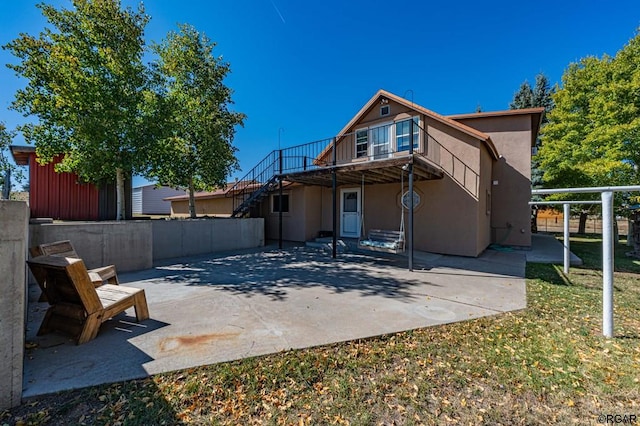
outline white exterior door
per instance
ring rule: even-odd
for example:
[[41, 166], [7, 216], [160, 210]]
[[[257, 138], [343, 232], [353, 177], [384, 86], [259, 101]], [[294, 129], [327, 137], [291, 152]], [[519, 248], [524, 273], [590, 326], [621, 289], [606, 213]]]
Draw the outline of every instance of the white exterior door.
[[341, 216], [341, 222], [340, 237], [357, 238], [360, 236], [361, 216], [361, 194], [359, 188], [353, 188], [351, 189], [341, 189], [341, 196], [340, 208]]

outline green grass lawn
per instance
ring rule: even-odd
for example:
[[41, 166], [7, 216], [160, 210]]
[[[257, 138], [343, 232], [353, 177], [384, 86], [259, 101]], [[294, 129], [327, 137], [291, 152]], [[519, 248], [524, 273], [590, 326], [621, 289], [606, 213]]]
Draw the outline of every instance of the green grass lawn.
[[499, 424], [508, 425], [549, 423], [564, 424], [596, 424], [600, 414], [636, 415], [640, 423], [640, 261], [627, 258], [623, 253], [629, 249], [621, 244], [616, 248], [615, 297], [615, 339], [602, 338], [601, 241], [596, 238], [572, 238], [572, 250], [586, 262], [565, 277], [560, 266], [528, 264], [527, 269], [528, 308], [523, 311], [363, 340], [277, 354], [159, 375], [150, 378], [62, 393], [27, 400], [20, 408], [0, 414], [0, 424], [104, 424], [114, 425], [189, 424], [358, 424]]

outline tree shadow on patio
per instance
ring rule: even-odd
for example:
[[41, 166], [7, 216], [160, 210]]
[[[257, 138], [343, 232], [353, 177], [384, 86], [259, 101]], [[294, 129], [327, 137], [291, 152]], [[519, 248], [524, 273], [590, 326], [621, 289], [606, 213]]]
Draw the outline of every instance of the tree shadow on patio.
[[405, 259], [373, 256], [356, 253], [341, 254], [339, 258], [334, 259], [324, 253], [299, 247], [282, 250], [267, 250], [256, 252], [225, 255], [214, 255], [207, 258], [200, 257], [154, 268], [153, 279], [160, 278], [165, 282], [195, 286], [212, 286], [238, 294], [243, 294], [250, 297], [255, 294], [267, 295], [274, 300], [285, 300], [288, 292], [296, 289], [320, 286], [331, 289], [336, 293], [358, 291], [364, 296], [377, 295], [394, 298], [412, 298], [416, 295], [408, 289], [420, 285], [436, 285], [425, 280], [423, 276], [413, 276], [404, 268]]

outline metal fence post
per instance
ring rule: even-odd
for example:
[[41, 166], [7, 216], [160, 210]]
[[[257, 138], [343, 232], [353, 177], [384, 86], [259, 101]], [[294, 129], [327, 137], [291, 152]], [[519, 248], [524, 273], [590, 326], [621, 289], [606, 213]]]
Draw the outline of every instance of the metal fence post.
[[336, 138], [332, 139], [333, 156], [332, 185], [332, 214], [333, 218], [332, 241], [332, 258], [336, 259], [337, 255], [337, 184], [336, 165], [337, 163]]
[[279, 244], [279, 249], [283, 249], [283, 184], [282, 179], [283, 165], [283, 161], [282, 150], [280, 149], [278, 150], [279, 156], [279, 215], [279, 241], [278, 246]]
[[567, 202], [563, 205], [564, 221], [564, 273], [567, 274], [569, 273], [570, 265], [570, 228], [570, 206]]
[[603, 191], [601, 195], [602, 201], [602, 232], [603, 255], [603, 335], [606, 337], [613, 337], [613, 326], [614, 322], [613, 315], [613, 280], [614, 258], [613, 225], [613, 192], [609, 191]]

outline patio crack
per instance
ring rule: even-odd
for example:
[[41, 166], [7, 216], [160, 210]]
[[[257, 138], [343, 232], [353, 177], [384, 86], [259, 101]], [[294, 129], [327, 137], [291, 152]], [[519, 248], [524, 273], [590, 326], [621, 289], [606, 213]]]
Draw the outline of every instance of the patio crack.
[[[245, 305], [249, 308], [258, 319], [265, 329], [270, 332], [273, 336], [283, 340], [285, 345], [285, 346], [277, 350], [287, 350], [293, 348], [283, 332], [279, 328], [274, 326], [271, 322], [267, 321], [255, 307], [252, 303], [247, 301], [243, 301]], [[251, 346], [246, 353], [249, 354], [253, 349], [257, 341], [253, 340]], [[241, 297], [236, 296], [237, 300]]]
[[477, 304], [460, 301], [450, 299], [450, 298], [441, 297], [424, 294], [425, 297], [429, 297], [431, 299], [436, 299], [449, 302], [481, 309], [494, 312], [497, 313], [504, 313], [509, 311], [511, 310], [501, 310], [488, 307]]

